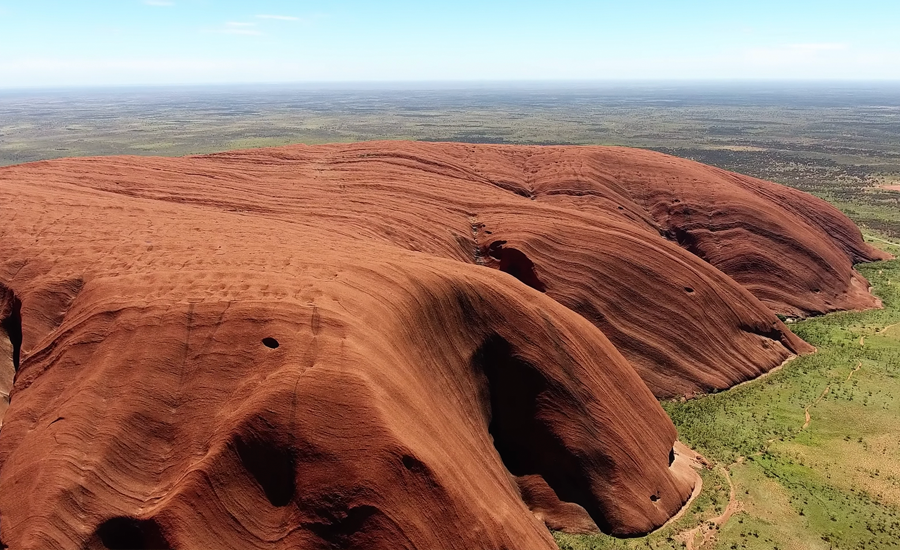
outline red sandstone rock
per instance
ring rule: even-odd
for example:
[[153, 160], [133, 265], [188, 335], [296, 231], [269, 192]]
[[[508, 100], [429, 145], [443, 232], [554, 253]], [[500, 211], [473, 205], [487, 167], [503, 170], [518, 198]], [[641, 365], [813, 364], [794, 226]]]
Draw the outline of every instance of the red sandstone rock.
[[655, 153], [624, 149], [379, 142], [315, 147], [298, 146], [175, 159], [123, 157], [57, 160], [0, 169], [0, 322], [1, 377], [18, 371], [0, 434], [0, 540], [14, 548], [139, 547], [201, 548], [554, 548], [548, 532], [526, 506], [553, 501], [553, 510], [616, 535], [643, 534], [664, 523], [690, 497], [693, 481], [669, 466], [676, 431], [654, 398], [721, 389], [766, 372], [793, 354], [811, 350], [764, 307], [798, 314], [877, 305], [851, 263], [879, 258], [848, 221], [829, 205], [785, 188]]

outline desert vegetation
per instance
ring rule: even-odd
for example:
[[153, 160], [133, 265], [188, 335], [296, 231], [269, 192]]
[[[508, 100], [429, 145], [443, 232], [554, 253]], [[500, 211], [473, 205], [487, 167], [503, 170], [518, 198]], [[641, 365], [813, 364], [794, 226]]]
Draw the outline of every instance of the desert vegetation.
[[503, 87], [476, 89], [310, 89], [283, 87], [128, 89], [114, 91], [0, 92], [0, 166], [57, 157], [123, 154], [176, 156], [251, 147], [390, 139], [481, 143], [615, 145], [649, 148], [795, 187], [829, 200], [868, 229], [900, 239], [900, 193], [883, 188], [900, 182], [900, 104], [897, 84], [803, 85], [625, 85], [550, 87]]
[[[900, 249], [900, 106], [895, 89], [874, 87], [805, 94], [800, 91], [771, 95], [751, 91], [682, 89], [407, 91], [259, 89], [92, 92], [3, 92], [0, 96], [0, 166], [63, 157], [121, 154], [174, 156], [296, 143], [354, 142], [375, 139], [525, 144], [610, 144], [652, 149], [791, 186], [830, 201], [861, 227], [869, 243], [898, 256]], [[648, 536], [630, 539], [553, 533], [562, 549], [653, 548], [665, 549], [888, 548], [900, 546], [900, 383], [900, 260], [856, 266], [885, 304], [883, 309], [828, 314], [787, 324], [818, 351], [789, 361], [782, 369], [739, 387], [688, 400], [664, 399], [662, 405], [678, 429], [680, 439], [704, 457], [703, 489], [683, 516]], [[487, 235], [483, 220], [471, 218], [471, 232], [476, 239]], [[227, 211], [243, 216], [245, 204], [237, 200]], [[464, 239], [467, 249], [480, 250]]]
[[[665, 548], [764, 549], [774, 548], [895, 548], [900, 540], [900, 449], [896, 438], [900, 423], [900, 260], [857, 266], [884, 302], [884, 309], [836, 313], [792, 323], [792, 330], [817, 348], [817, 353], [794, 359], [777, 372], [731, 390], [686, 401], [669, 401], [662, 403], [679, 430], [680, 438], [710, 462], [702, 474], [705, 488], [688, 513], [677, 522], [647, 537], [622, 541], [604, 536], [555, 534], [562, 549]], [[729, 502], [728, 474], [734, 486], [737, 511], [724, 525], [712, 527], [706, 538], [698, 531], [688, 544], [683, 535], [722, 513]], [[900, 246], [869, 238], [891, 253], [900, 253]]]

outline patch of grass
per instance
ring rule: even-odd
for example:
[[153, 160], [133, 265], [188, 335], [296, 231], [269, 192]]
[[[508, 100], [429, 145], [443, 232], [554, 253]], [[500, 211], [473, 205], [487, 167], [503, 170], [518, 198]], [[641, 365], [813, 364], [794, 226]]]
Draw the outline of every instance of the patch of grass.
[[[900, 238], [900, 193], [880, 186], [900, 183], [900, 104], [896, 87], [833, 88], [760, 94], [752, 89], [676, 88], [666, 85], [662, 89], [472, 90], [416, 90], [192, 89], [142, 90], [75, 94], [62, 92], [0, 94], [0, 166], [58, 157], [121, 154], [173, 156], [294, 143], [310, 144], [386, 139], [534, 144], [598, 144], [650, 148], [801, 189], [833, 203], [870, 234], [866, 239], [900, 256], [900, 248], [888, 243]], [[820, 349], [816, 354], [794, 360], [777, 373], [740, 388], [682, 403], [663, 403], [684, 440], [719, 467], [728, 467], [743, 509], [721, 528], [712, 544], [717, 548], [900, 548], [900, 436], [900, 326], [881, 330], [900, 321], [900, 261], [859, 267], [885, 302], [885, 310], [835, 314], [790, 325], [794, 331]], [[554, 535], [561, 548], [576, 550], [619, 548], [683, 548], [675, 535], [719, 514], [728, 496], [726, 483], [717, 469], [703, 472], [704, 490], [679, 522], [647, 537], [625, 540], [602, 536]], [[812, 419], [808, 428], [801, 430], [808, 405]]]
[[[778, 541], [786, 547], [815, 547], [820, 542], [829, 548], [886, 548], [900, 544], [900, 420], [900, 334], [888, 327], [900, 323], [900, 260], [859, 266], [885, 304], [882, 310], [838, 313], [793, 324], [792, 330], [819, 349], [817, 353], [794, 360], [778, 373], [736, 390], [681, 403], [664, 404], [679, 429], [682, 440], [717, 463], [730, 464], [745, 456], [746, 461], [731, 468], [746, 505], [743, 521], [762, 536], [762, 547], [733, 524], [722, 531], [716, 548], [774, 547]], [[778, 500], [759, 494], [759, 487], [769, 487], [783, 494], [781, 513], [765, 514]], [[810, 425], [802, 430], [807, 406], [810, 413]]]
[[[730, 549], [900, 548], [900, 424], [900, 260], [857, 266], [884, 302], [885, 309], [836, 313], [791, 324], [792, 330], [819, 349], [815, 354], [794, 359], [779, 371], [739, 388], [683, 402], [673, 401], [662, 404], [679, 429], [680, 439], [711, 461], [713, 467], [725, 466], [731, 475], [740, 509], [703, 548]], [[605, 536], [554, 534], [560, 548], [575, 550], [684, 548], [677, 535], [720, 513], [728, 499], [727, 484], [713, 471], [704, 471], [704, 488], [689, 512], [677, 523], [649, 536], [624, 541]], [[869, 240], [898, 255], [900, 249], [872, 235]], [[804, 429], [805, 408], [809, 407], [810, 424]]]
[[0, 93], [0, 166], [58, 157], [124, 154], [176, 156], [251, 147], [390, 139], [484, 143], [618, 145], [649, 148], [792, 186], [838, 204], [859, 225], [900, 239], [900, 192], [884, 190], [881, 186], [900, 181], [900, 104], [897, 86], [769, 90], [763, 97], [752, 85], [733, 88], [650, 86], [641, 89], [617, 87], [538, 89], [400, 90], [321, 90], [285, 87], [133, 90], [127, 91]]
[[685, 514], [677, 521], [648, 536], [629, 539], [620, 539], [602, 534], [596, 535], [572, 535], [558, 532], [552, 533], [558, 545], [562, 550], [603, 550], [626, 549], [670, 549], [682, 547], [682, 543], [675, 538], [678, 534], [697, 526], [722, 513], [729, 502], [729, 484], [722, 474], [714, 469], [704, 469], [699, 472], [703, 482], [703, 490], [694, 500]]

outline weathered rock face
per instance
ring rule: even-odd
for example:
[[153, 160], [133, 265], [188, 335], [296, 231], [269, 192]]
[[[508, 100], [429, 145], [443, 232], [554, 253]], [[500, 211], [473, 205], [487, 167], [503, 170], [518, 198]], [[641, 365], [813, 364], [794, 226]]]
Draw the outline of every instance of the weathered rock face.
[[644, 533], [664, 523], [689, 497], [694, 482], [670, 462], [676, 432], [655, 398], [726, 388], [768, 371], [793, 354], [810, 350], [767, 309], [801, 313], [875, 305], [850, 265], [879, 256], [837, 211], [800, 193], [657, 154], [625, 149], [510, 147], [385, 142], [314, 147], [298, 146], [177, 159], [117, 158], [60, 160], [0, 169], [0, 387], [16, 373], [0, 435], [0, 541], [14, 548], [476, 548], [554, 548], [548, 532], [526, 504], [557, 522], [596, 526], [618, 536]]
[[20, 358], [21, 336], [21, 321], [20, 316], [21, 302], [9, 288], [0, 283], [0, 427], [2, 427], [3, 419], [9, 404], [9, 395], [13, 384], [15, 373], [18, 368]]

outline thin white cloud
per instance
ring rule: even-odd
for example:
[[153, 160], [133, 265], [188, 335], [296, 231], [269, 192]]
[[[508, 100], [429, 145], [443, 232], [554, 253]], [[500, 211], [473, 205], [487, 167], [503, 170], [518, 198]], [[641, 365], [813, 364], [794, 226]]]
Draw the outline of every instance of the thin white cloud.
[[254, 17], [262, 19], [276, 20], [285, 21], [300, 21], [299, 17], [284, 15], [259, 14]]
[[156, 7], [170, 7], [175, 5], [175, 1], [165, 0], [142, 0], [145, 5]]

